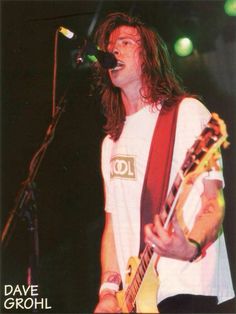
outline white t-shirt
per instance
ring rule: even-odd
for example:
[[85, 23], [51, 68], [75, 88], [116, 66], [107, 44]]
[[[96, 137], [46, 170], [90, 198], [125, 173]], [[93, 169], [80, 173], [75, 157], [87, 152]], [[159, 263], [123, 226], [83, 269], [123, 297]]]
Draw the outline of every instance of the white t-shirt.
[[[150, 106], [146, 106], [137, 112], [127, 117], [122, 133], [118, 141], [114, 142], [108, 136], [104, 139], [102, 147], [102, 169], [105, 185], [105, 211], [112, 213], [113, 226], [117, 256], [122, 279], [124, 284], [126, 266], [130, 256], [138, 256], [140, 239], [140, 203], [143, 184], [152, 136], [159, 113], [160, 108], [154, 109]], [[162, 257], [160, 259], [157, 266], [160, 279], [160, 287], [158, 291], [158, 303], [167, 297], [179, 294], [217, 295], [219, 303], [234, 297], [228, 259], [225, 244], [223, 232], [218, 238], [207, 250], [206, 256], [197, 262], [193, 263]], [[187, 151], [193, 144], [209, 120], [210, 114], [206, 108], [197, 100], [192, 98], [185, 98], [180, 105], [177, 122], [176, 136], [169, 185], [170, 189], [177, 172], [181, 167]], [[191, 229], [195, 215], [200, 207], [200, 196], [203, 190], [202, 178], [223, 180], [222, 171], [212, 171], [201, 175], [192, 189], [183, 209], [184, 223]]]

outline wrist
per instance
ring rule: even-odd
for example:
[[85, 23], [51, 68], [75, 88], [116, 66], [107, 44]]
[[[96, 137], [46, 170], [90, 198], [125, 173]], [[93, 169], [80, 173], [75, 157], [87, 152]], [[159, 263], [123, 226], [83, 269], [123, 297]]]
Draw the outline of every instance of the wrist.
[[190, 238], [188, 240], [195, 248], [194, 252], [189, 260], [189, 262], [192, 262], [198, 259], [202, 254], [202, 249], [200, 243], [199, 243], [196, 241]]
[[99, 291], [99, 300], [103, 299], [104, 297], [109, 296], [115, 297], [116, 293], [114, 290], [106, 289], [104, 291], [103, 289], [100, 293]]
[[99, 292], [99, 298], [101, 298], [105, 296], [106, 295], [115, 295], [116, 293], [119, 289], [121, 282], [121, 277], [119, 273], [111, 271], [107, 271], [109, 272], [105, 272], [103, 276], [103, 281], [100, 287]]

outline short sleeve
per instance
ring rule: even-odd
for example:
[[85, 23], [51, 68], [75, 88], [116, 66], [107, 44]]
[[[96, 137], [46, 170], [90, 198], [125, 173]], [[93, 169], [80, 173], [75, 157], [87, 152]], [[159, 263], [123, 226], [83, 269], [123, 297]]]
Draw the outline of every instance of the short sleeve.
[[[207, 109], [201, 102], [196, 99], [192, 98], [184, 98], [180, 105], [178, 117], [175, 144], [174, 163], [176, 169], [180, 169], [185, 158], [186, 152], [190, 149], [201, 133], [206, 126], [211, 117], [210, 113]], [[222, 171], [223, 167], [222, 159], [221, 156], [217, 162], [217, 167], [211, 169], [200, 176], [202, 178], [212, 180], [218, 180], [222, 181], [222, 186], [224, 186], [224, 180]], [[199, 182], [204, 182], [201, 180], [196, 180]]]

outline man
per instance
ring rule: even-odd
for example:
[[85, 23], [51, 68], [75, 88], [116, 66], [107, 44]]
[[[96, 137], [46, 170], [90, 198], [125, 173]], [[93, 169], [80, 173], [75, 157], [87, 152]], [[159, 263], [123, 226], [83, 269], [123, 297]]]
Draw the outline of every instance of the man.
[[[130, 17], [122, 13], [115, 13], [109, 15], [96, 32], [96, 40], [100, 48], [114, 54], [118, 62], [116, 67], [107, 71], [97, 66], [97, 83], [101, 90], [104, 111], [107, 121], [105, 128], [107, 135], [102, 146], [102, 170], [105, 184], [106, 218], [101, 247], [101, 260], [102, 274], [99, 301], [95, 309], [96, 313], [121, 312], [121, 305], [117, 303], [116, 293], [121, 285], [125, 288], [126, 265], [130, 256], [138, 256], [142, 234], [140, 206], [145, 174], [153, 133], [161, 111], [179, 106], [173, 154], [169, 182], [170, 187], [184, 160], [187, 151], [192, 145], [210, 118], [210, 114], [201, 103], [184, 92], [171, 67], [166, 47], [160, 37], [136, 18]], [[190, 194], [182, 208], [184, 224], [174, 215], [172, 222], [172, 233], [168, 232], [163, 225], [166, 215], [165, 211], [160, 211], [145, 227], [145, 241], [160, 257], [157, 266], [160, 282], [156, 302], [160, 312], [216, 312], [216, 304], [234, 297], [223, 234], [221, 230], [224, 213], [224, 205], [222, 192], [223, 180], [221, 171], [217, 168], [202, 174], [192, 187]]]

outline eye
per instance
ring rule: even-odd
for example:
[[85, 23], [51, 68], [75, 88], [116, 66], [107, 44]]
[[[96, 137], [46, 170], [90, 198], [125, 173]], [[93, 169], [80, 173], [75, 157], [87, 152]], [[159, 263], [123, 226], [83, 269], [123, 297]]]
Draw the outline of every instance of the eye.
[[122, 46], [127, 46], [132, 45], [132, 41], [129, 39], [123, 39], [122, 42]]

